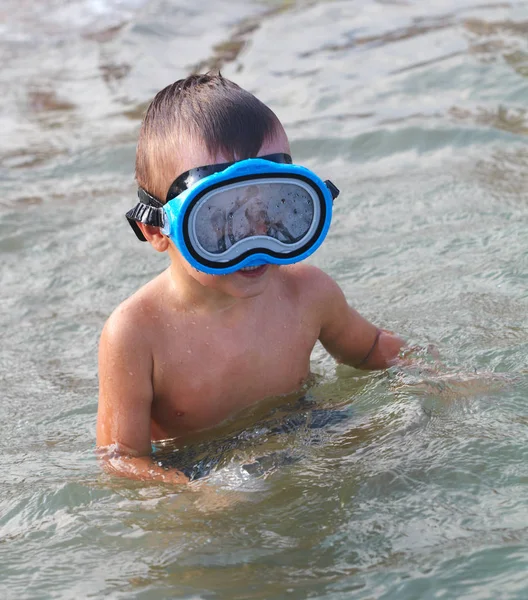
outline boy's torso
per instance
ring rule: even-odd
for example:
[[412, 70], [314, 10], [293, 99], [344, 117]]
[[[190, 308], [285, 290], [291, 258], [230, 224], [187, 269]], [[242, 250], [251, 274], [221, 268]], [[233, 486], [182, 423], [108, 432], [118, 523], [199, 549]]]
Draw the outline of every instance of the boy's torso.
[[215, 316], [161, 309], [156, 316], [154, 335], [150, 336], [152, 346], [153, 374], [152, 439], [181, 436], [216, 425], [233, 414], [266, 398], [290, 393], [300, 388], [310, 373], [310, 354], [318, 338], [320, 326], [315, 309], [310, 311], [310, 298], [287, 278], [276, 278], [262, 295], [249, 301], [246, 310], [239, 311], [236, 316], [220, 313]]

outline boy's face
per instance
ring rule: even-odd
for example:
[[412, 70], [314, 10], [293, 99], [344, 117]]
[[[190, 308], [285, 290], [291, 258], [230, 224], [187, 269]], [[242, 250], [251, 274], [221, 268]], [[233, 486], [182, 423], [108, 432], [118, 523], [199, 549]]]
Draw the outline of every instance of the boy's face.
[[[193, 267], [184, 259], [171, 241], [169, 248], [169, 254], [173, 263], [186, 273], [193, 280], [205, 287], [220, 293], [236, 298], [247, 298], [256, 296], [263, 292], [267, 286], [270, 279], [279, 270], [277, 265], [266, 264], [258, 267], [250, 267], [225, 275], [212, 275], [199, 271]], [[180, 168], [181, 173], [200, 166], [230, 162], [230, 158], [221, 153], [211, 156], [202, 144], [191, 143], [185, 146], [185, 157], [182, 157]], [[271, 141], [265, 141], [257, 156], [264, 156], [269, 154], [280, 153], [290, 154], [290, 146], [285, 132], [281, 128]], [[174, 175], [168, 185], [175, 179]]]

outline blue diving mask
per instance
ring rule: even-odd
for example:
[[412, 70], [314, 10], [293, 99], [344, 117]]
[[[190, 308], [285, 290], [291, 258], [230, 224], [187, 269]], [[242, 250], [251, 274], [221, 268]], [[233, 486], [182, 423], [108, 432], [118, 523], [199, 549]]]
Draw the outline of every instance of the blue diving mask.
[[242, 268], [267, 264], [291, 264], [306, 259], [321, 245], [329, 229], [333, 202], [340, 191], [329, 181], [325, 182], [307, 168], [292, 164], [288, 154], [277, 154], [230, 163], [200, 167], [180, 175], [170, 187], [165, 205], [140, 187], [138, 191], [140, 201], [126, 216], [139, 239], [145, 240], [136, 222], [158, 227], [171, 239], [185, 259], [195, 268], [205, 273], [218, 275], [231, 273]]

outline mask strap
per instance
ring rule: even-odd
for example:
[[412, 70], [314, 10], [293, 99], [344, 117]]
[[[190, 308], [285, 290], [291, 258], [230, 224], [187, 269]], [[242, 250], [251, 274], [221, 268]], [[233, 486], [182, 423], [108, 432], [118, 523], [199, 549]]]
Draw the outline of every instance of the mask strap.
[[138, 221], [146, 225], [163, 228], [165, 224], [165, 214], [163, 209], [163, 205], [158, 199], [151, 195], [142, 188], [138, 188], [138, 193], [139, 201], [136, 206], [126, 213], [126, 217], [134, 232], [140, 241], [147, 241], [137, 224]]
[[325, 180], [324, 182], [327, 187], [329, 190], [332, 196], [332, 200], [334, 200], [339, 196], [340, 192], [340, 190], [329, 180]]

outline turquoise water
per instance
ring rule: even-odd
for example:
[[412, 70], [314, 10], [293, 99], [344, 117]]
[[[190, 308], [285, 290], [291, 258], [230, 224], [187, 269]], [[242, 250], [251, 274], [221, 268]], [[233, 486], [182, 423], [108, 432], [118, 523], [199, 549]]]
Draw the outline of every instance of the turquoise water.
[[[206, 1], [193, 5], [177, 0], [48, 0], [38, 3], [4, 0], [0, 13], [0, 322], [3, 341], [0, 353], [0, 445], [4, 468], [0, 483], [0, 594], [2, 598], [370, 599], [523, 599], [528, 597], [528, 251], [528, 2], [437, 1]], [[184, 490], [112, 479], [99, 471], [93, 452], [97, 403], [97, 342], [104, 320], [116, 305], [166, 265], [165, 259], [136, 242], [122, 215], [134, 203], [133, 160], [139, 120], [146, 103], [159, 88], [197, 68], [212, 66], [246, 87], [276, 110], [290, 136], [295, 159], [336, 182], [342, 191], [328, 240], [311, 260], [339, 280], [351, 303], [370, 320], [401, 333], [413, 344], [436, 347], [443, 365], [437, 373], [421, 368], [369, 374], [338, 366], [317, 346], [311, 360], [316, 379], [308, 393], [318, 408], [345, 411], [351, 418], [319, 430], [305, 426], [274, 435], [263, 434], [229, 452], [206, 482]], [[256, 456], [267, 457], [253, 474], [242, 468]], [[242, 431], [256, 431], [248, 414]]]

